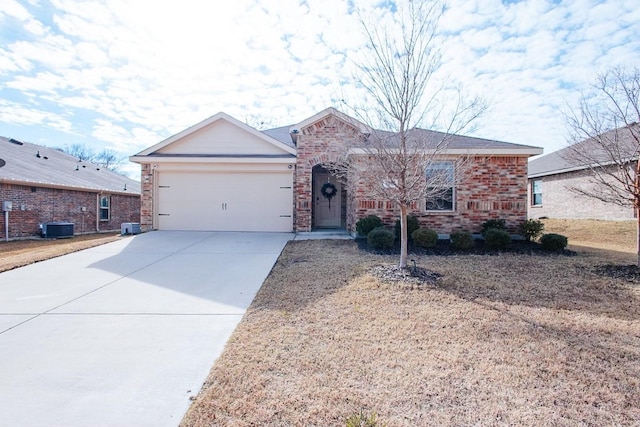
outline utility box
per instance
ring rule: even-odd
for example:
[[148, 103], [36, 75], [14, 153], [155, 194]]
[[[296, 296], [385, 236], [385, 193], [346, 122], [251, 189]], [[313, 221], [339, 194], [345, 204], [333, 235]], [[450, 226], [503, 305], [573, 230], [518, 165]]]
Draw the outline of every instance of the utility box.
[[7, 212], [12, 211], [12, 202], [10, 201], [3, 201], [2, 204], [2, 210], [3, 212]]
[[50, 222], [46, 223], [40, 224], [41, 237], [46, 238], [69, 238], [73, 237], [74, 233], [74, 224], [66, 222]]
[[124, 235], [134, 234], [138, 234], [141, 232], [140, 229], [140, 224], [138, 223], [122, 223], [121, 226], [121, 234]]

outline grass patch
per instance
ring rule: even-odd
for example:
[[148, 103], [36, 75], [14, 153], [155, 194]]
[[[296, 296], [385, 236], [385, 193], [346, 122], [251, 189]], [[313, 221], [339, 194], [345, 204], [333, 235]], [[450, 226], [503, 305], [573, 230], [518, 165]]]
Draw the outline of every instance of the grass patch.
[[569, 246], [578, 246], [595, 248], [630, 253], [636, 253], [636, 221], [571, 220], [565, 219], [544, 219], [543, 222], [545, 226], [544, 233], [556, 233], [564, 235], [569, 238]]
[[0, 242], [0, 272], [6, 271], [34, 263], [103, 244], [120, 239], [120, 234], [110, 233], [97, 233], [93, 234], [80, 235], [65, 239], [37, 239], [15, 240], [7, 242]]
[[508, 253], [500, 255], [412, 255], [419, 266], [439, 275], [439, 279], [421, 286], [405, 286], [370, 275], [373, 266], [397, 263], [397, 256], [376, 254], [360, 250], [354, 241], [290, 241], [213, 368], [201, 392], [183, 420], [182, 426], [226, 425], [233, 426], [268, 425], [342, 426], [355, 414], [376, 414], [379, 425], [399, 426], [438, 425], [634, 425], [640, 418], [640, 283], [601, 274], [598, 268], [611, 261], [591, 252], [567, 256]]

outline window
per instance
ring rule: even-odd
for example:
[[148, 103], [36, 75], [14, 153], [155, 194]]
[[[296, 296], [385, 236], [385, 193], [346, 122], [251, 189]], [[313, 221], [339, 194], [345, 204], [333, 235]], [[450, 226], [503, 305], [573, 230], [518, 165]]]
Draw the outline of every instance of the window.
[[532, 187], [531, 191], [532, 195], [532, 205], [542, 205], [542, 181], [540, 180], [535, 180], [533, 181], [532, 182]]
[[110, 218], [110, 196], [101, 196], [100, 199], [100, 207], [99, 212], [101, 221], [108, 221]]
[[445, 161], [440, 162], [435, 162], [427, 166], [426, 172], [427, 188], [426, 211], [454, 211], [454, 166], [453, 162]]

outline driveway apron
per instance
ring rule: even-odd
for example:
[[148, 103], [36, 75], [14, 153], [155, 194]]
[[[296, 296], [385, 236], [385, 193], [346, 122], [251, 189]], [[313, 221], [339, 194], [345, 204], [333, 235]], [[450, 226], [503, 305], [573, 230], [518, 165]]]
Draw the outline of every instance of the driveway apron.
[[210, 369], [292, 234], [279, 233], [166, 232], [154, 231], [0, 274], [0, 426], [177, 426], [188, 408], [191, 397], [197, 394]]

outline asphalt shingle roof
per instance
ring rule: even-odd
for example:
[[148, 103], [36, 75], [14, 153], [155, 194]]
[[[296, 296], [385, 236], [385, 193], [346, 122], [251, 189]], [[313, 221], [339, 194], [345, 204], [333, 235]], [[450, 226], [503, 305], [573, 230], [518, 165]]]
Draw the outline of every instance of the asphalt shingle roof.
[[[576, 150], [588, 153], [588, 158], [595, 160], [599, 163], [607, 163], [611, 161], [611, 155], [606, 153], [599, 144], [592, 139], [585, 139], [570, 146], [530, 161], [528, 165], [528, 176], [534, 177], [558, 174], [572, 170], [578, 170], [586, 168], [591, 165], [580, 162], [572, 152]], [[616, 148], [620, 151], [615, 156], [621, 158], [637, 158], [639, 153], [640, 148], [626, 128], [621, 128], [612, 130], [600, 135], [600, 139], [604, 141], [615, 141]], [[633, 125], [633, 132], [638, 133], [638, 125]]]
[[81, 190], [123, 193], [140, 194], [141, 190], [140, 183], [127, 177], [85, 161], [80, 161], [74, 157], [55, 149], [0, 136], [0, 164], [5, 163], [0, 169], [0, 183], [18, 183], [25, 185], [71, 188]]
[[[447, 140], [446, 145], [447, 149], [458, 149], [463, 150], [470, 149], [488, 149], [492, 150], [507, 149], [529, 149], [534, 147], [526, 145], [486, 139], [459, 135], [447, 135], [441, 132], [422, 129], [414, 129], [408, 133], [412, 137], [426, 142], [426, 144], [432, 143], [434, 146], [445, 139], [445, 136]], [[291, 147], [295, 148], [289, 133], [292, 125], [261, 131], [265, 134]], [[376, 137], [385, 139], [385, 144], [392, 148], [394, 144], [394, 134], [391, 132], [378, 130], [374, 132]]]

